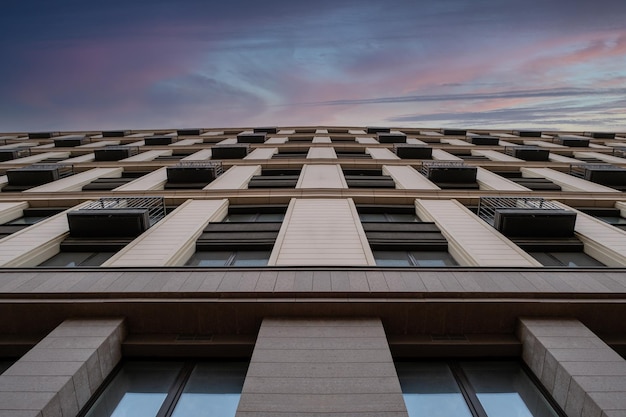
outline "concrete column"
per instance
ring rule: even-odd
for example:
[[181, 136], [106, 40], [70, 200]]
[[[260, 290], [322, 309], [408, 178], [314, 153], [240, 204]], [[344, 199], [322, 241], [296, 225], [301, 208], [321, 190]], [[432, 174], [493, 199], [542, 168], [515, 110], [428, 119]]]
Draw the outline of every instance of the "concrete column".
[[386, 148], [366, 148], [366, 153], [370, 155], [373, 159], [385, 159], [389, 160], [392, 159], [396, 159], [394, 160], [400, 159], [397, 155], [390, 150]]
[[67, 211], [75, 210], [89, 203], [85, 202], [68, 210], [48, 218], [38, 223], [21, 230], [6, 237], [0, 241], [0, 267], [29, 267], [36, 266], [60, 252], [60, 244], [65, 238], [69, 232], [69, 225], [67, 219]]
[[302, 169], [302, 171], [295, 188], [348, 188], [343, 172], [340, 165], [309, 165], [305, 164]]
[[113, 191], [136, 191], [159, 190], [163, 190], [164, 186], [167, 181], [167, 171], [165, 167], [163, 167], [123, 185], [114, 189]]
[[626, 415], [626, 361], [579, 321], [574, 319], [538, 319], [531, 318], [519, 320], [518, 336], [523, 344], [523, 359], [539, 379], [555, 400], [569, 417], [622, 417]]
[[107, 376], [121, 359], [121, 343], [125, 336], [124, 319], [92, 319], [86, 320], [72, 319], [65, 321], [61, 324], [0, 376], [0, 414], [4, 417], [72, 417], [77, 415]]
[[181, 159], [181, 161], [203, 161], [211, 158], [212, 156], [212, 150], [210, 149], [203, 149]]
[[382, 170], [384, 175], [391, 176], [396, 184], [396, 189], [438, 190], [441, 189], [412, 167], [407, 165], [383, 165]]
[[448, 250], [458, 263], [463, 266], [507, 266], [526, 267], [541, 266], [541, 264], [496, 230], [478, 217], [456, 200], [418, 200], [416, 202], [416, 212], [421, 220], [434, 222], [448, 241]]
[[337, 159], [336, 153], [333, 147], [310, 147], [306, 157], [308, 159]]
[[268, 263], [268, 265], [332, 265], [361, 266], [375, 265], [375, 261], [368, 243], [355, 206], [351, 199], [292, 199]]
[[0, 202], [0, 224], [3, 224], [21, 217], [23, 216], [23, 210], [29, 207], [28, 202]]
[[236, 416], [243, 417], [279, 415], [320, 417], [333, 415], [345, 417], [383, 416], [406, 417], [407, 413], [400, 386], [381, 321], [377, 319], [319, 319], [281, 319], [265, 318], [262, 323], [244, 385]]
[[121, 177], [124, 168], [95, 168], [48, 183], [35, 187], [29, 189], [24, 191], [25, 193], [62, 192], [81, 191], [82, 187], [99, 178], [106, 178]]
[[529, 189], [501, 176], [481, 167], [477, 167], [477, 182], [482, 190], [514, 191], [531, 191]]
[[204, 188], [202, 190], [227, 189], [246, 189], [251, 178], [256, 175], [260, 175], [262, 171], [261, 165], [253, 165], [251, 166], [233, 166]]
[[220, 221], [226, 216], [228, 209], [228, 200], [188, 200], [154, 226], [134, 240], [102, 265], [112, 267], [183, 266], [187, 260], [194, 254], [196, 240], [210, 221]]
[[256, 148], [250, 153], [245, 157], [242, 159], [263, 160], [271, 159], [273, 155], [278, 153], [278, 148]]

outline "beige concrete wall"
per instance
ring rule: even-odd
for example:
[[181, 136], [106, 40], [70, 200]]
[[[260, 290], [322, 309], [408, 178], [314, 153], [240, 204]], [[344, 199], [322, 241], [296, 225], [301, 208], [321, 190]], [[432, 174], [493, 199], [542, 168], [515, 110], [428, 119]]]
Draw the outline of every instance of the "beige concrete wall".
[[203, 143], [203, 139], [201, 138], [199, 139], [186, 139], [175, 142], [168, 145], [168, 146], [173, 147], [189, 146]]
[[549, 153], [549, 160], [553, 162], [561, 162], [573, 164], [580, 164], [582, 161], [576, 159], [553, 153]]
[[108, 375], [122, 358], [121, 345], [126, 333], [123, 319], [71, 319], [63, 322], [0, 376], [0, 414], [4, 417], [20, 417], [24, 416], [43, 417], [75, 417], [95, 393]]
[[475, 146], [475, 145], [471, 143], [464, 140], [451, 138], [449, 139], [443, 138], [439, 141], [443, 144], [447, 144], [457, 146]]
[[357, 143], [362, 144], [377, 144], [379, 143], [378, 140], [372, 137], [357, 137], [356, 140]]
[[174, 152], [170, 149], [165, 149], [163, 150], [152, 150], [140, 153], [136, 155], [120, 160], [120, 162], [133, 162], [150, 161], [160, 156], [170, 156]]
[[271, 158], [274, 154], [278, 153], [278, 148], [256, 148], [245, 157], [242, 159], [261, 160], [266, 160]]
[[212, 150], [210, 149], [203, 149], [181, 159], [183, 161], [201, 161], [210, 159], [212, 156]]
[[551, 142], [536, 140], [525, 140], [523, 141], [524, 145], [533, 146], [537, 146], [547, 148], [555, 148], [555, 149], [559, 148], [564, 149], [569, 148], [566, 146]]
[[317, 158], [322, 159], [337, 159], [336, 153], [333, 147], [310, 147], [306, 157], [308, 159], [313, 159]]
[[[228, 138], [216, 143], [219, 145], [224, 145], [229, 144], [227, 145], [237, 144], [237, 138]], [[247, 133], [252, 133], [250, 132], [249, 132]]]
[[596, 152], [574, 152], [574, 156], [578, 158], [595, 158], [608, 163], [621, 164], [626, 164], [626, 159], [614, 156]]
[[82, 155], [64, 160], [61, 162], [64, 163], [71, 164], [83, 162], [90, 162], [95, 160], [95, 154], [93, 153], [87, 153], [89, 154]]
[[522, 160], [506, 154], [497, 151], [491, 150], [480, 150], [476, 149], [471, 151], [471, 154], [475, 156], [483, 156], [493, 161], [505, 161], [520, 162], [524, 160]]
[[463, 161], [463, 159], [440, 149], [433, 149], [432, 154], [432, 158], [433, 160], [454, 161]]
[[396, 189], [438, 190], [441, 189], [412, 167], [407, 165], [383, 165], [382, 171], [384, 175], [388, 175], [391, 176], [396, 184]]
[[416, 138], [407, 138], [407, 141], [405, 141], [409, 144], [414, 144], [427, 145], [429, 144]]
[[37, 154], [25, 157], [7, 161], [0, 162], [0, 165], [27, 164], [34, 164], [49, 158], [70, 158], [70, 152], [47, 152], [45, 153]]
[[255, 165], [251, 166], [233, 166], [212, 182], [202, 189], [204, 190], [225, 189], [246, 189], [251, 178], [256, 175], [260, 175], [262, 170], [261, 165]]
[[531, 191], [529, 189], [501, 176], [483, 168], [479, 167], [477, 169], [477, 182], [481, 190], [515, 191]]
[[288, 137], [286, 136], [282, 136], [284, 137], [272, 137], [266, 140], [265, 143], [266, 144], [283, 144], [287, 142], [288, 141]]
[[60, 244], [69, 232], [69, 227], [67, 219], [67, 212], [84, 206], [88, 202], [81, 204], [10, 235], [0, 240], [0, 267], [29, 267], [36, 266], [60, 252]]
[[0, 225], [8, 222], [14, 220], [23, 216], [23, 210], [29, 207], [28, 202], [0, 202]]
[[265, 318], [262, 323], [244, 385], [236, 417], [266, 416], [327, 416], [356, 417], [371, 416], [406, 417], [407, 413], [400, 386], [383, 327], [380, 319], [293, 319]]
[[96, 148], [114, 145], [119, 145], [121, 141], [117, 140], [103, 140], [101, 141], [93, 142], [82, 145], [76, 146], [77, 149], [88, 148]]
[[615, 267], [622, 267], [626, 266], [626, 231], [613, 226], [601, 220], [574, 209], [564, 204], [555, 203], [566, 209], [577, 212], [575, 227], [575, 233], [584, 245], [584, 252], [608, 266]]
[[163, 190], [164, 186], [167, 181], [167, 171], [165, 167], [163, 167], [140, 177], [128, 183], [114, 189], [113, 191], [136, 191], [159, 190]]
[[8, 184], [8, 177], [5, 175], [1, 176], [0, 177], [0, 190], [5, 186]]
[[386, 148], [366, 148], [366, 153], [370, 155], [374, 159], [400, 159], [395, 153], [390, 150]]
[[220, 221], [225, 217], [228, 211], [228, 200], [222, 200], [187, 200], [175, 210], [104, 263], [102, 267], [133, 267], [182, 266], [195, 252], [195, 242], [209, 222]]
[[302, 169], [302, 171], [295, 188], [348, 188], [343, 172], [340, 165], [315, 165], [305, 164]]
[[618, 417], [626, 415], [626, 361], [579, 321], [574, 319], [522, 318], [518, 328], [518, 336], [523, 344], [523, 359], [538, 378], [553, 398], [569, 417]]
[[461, 266], [481, 266], [522, 267], [541, 266], [541, 264], [492, 227], [480, 219], [473, 213], [456, 200], [424, 200], [418, 199], [415, 204], [418, 217], [424, 221], [432, 221], [437, 225], [448, 241], [449, 252]]
[[[328, 136], [314, 136], [312, 142], [314, 144], [319, 144], [323, 143], [324, 144], [328, 144], [332, 143], [331, 138]], [[327, 133], [328, 132], [324, 133], [327, 134]]]
[[292, 199], [287, 212], [270, 258], [268, 265], [376, 265], [352, 199]]
[[121, 177], [124, 168], [94, 168], [65, 178], [25, 190], [25, 193], [58, 192], [82, 191], [81, 190], [83, 186], [90, 183], [96, 179], [101, 178], [105, 178]]
[[524, 177], [535, 178], [546, 178], [559, 185], [563, 191], [588, 192], [620, 192], [614, 189], [604, 186], [579, 178], [570, 175], [565, 173], [548, 168], [536, 168], [522, 167], [521, 171]]

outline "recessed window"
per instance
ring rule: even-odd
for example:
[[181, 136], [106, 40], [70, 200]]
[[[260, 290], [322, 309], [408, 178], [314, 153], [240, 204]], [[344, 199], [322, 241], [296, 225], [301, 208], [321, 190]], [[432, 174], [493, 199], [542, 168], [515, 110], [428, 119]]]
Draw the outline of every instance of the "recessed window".
[[530, 252], [530, 254], [544, 266], [553, 266], [576, 267], [601, 267], [605, 265], [583, 252]]
[[445, 362], [396, 362], [396, 367], [409, 417], [435, 416], [446, 417], [556, 417], [560, 415], [539, 390], [517, 362], [480, 362], [451, 363]]
[[252, 267], [261, 266], [266, 266], [272, 251], [196, 251], [186, 264], [188, 266], [211, 267], [236, 266]]
[[373, 251], [377, 266], [398, 267], [406, 266], [423, 267], [436, 267], [457, 266], [457, 263], [448, 252], [444, 251]]
[[99, 266], [115, 254], [115, 252], [61, 252], [47, 260], [39, 265], [41, 267], [80, 267]]
[[130, 416], [153, 417], [159, 416], [168, 417], [182, 417], [186, 416], [203, 417], [215, 416], [226, 417], [234, 416], [238, 405], [248, 365], [248, 362], [230, 362], [222, 363], [208, 362], [192, 363], [170, 362], [129, 362], [124, 364], [109, 385], [83, 416], [88, 417], [113, 417]]

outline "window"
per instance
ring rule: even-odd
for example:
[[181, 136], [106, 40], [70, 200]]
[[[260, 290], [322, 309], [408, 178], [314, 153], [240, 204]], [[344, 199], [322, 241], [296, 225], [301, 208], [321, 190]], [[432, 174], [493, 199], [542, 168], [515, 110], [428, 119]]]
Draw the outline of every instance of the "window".
[[115, 252], [61, 252], [38, 265], [41, 267], [80, 267], [99, 266], [115, 254]]
[[375, 251], [373, 253], [377, 266], [384, 266], [388, 267], [401, 266], [430, 267], [436, 267], [457, 266], [457, 263], [447, 251]]
[[583, 252], [529, 252], [529, 254], [539, 261], [542, 265], [547, 266], [581, 267], [592, 267], [597, 266], [601, 267], [605, 265]]
[[188, 266], [210, 267], [233, 266], [247, 266], [251, 267], [260, 266], [266, 266], [272, 251], [197, 251], [194, 254], [186, 264]]
[[0, 360], [0, 375], [3, 373], [10, 367], [15, 363], [14, 361], [2, 360]]
[[224, 417], [234, 416], [236, 411], [248, 366], [248, 362], [206, 362], [192, 363], [170, 362], [126, 362], [100, 396], [89, 404], [81, 415], [85, 417], [115, 417], [130, 416], [153, 417], [184, 417], [188, 416], [201, 417], [217, 416]]
[[396, 367], [409, 417], [426, 416], [451, 417], [556, 417], [561, 415], [543, 395], [523, 369], [517, 362], [481, 362], [396, 362]]

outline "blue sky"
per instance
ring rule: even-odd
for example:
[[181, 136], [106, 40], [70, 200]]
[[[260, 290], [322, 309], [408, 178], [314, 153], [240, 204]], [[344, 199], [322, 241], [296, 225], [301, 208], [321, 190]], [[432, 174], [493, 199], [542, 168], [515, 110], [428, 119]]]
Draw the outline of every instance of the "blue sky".
[[4, 0], [0, 22], [0, 50], [5, 60], [0, 68], [0, 131], [101, 129], [167, 127], [207, 127], [273, 125], [389, 125], [395, 126], [524, 128], [626, 131], [626, 2], [622, 0], [494, 0], [386, 1], [318, 0], [313, 3], [283, 0], [211, 2], [197, 0], [153, 1]]

